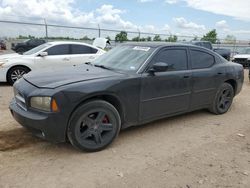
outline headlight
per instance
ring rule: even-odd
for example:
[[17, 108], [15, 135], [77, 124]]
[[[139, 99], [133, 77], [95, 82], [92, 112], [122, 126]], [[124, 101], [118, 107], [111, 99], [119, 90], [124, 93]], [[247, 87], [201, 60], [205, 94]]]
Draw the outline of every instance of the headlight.
[[50, 112], [59, 112], [59, 110], [56, 100], [50, 97], [32, 97], [30, 100], [30, 105], [31, 107], [36, 109], [45, 111]]
[[30, 106], [33, 108], [41, 110], [50, 112], [51, 110], [51, 97], [32, 97], [30, 101]]

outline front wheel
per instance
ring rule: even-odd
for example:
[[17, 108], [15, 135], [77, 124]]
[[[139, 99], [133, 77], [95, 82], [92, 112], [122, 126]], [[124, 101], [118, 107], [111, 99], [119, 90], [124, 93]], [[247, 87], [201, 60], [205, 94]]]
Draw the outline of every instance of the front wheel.
[[92, 151], [90, 152], [98, 151], [103, 149], [113, 142], [113, 141], [119, 133], [121, 126], [121, 121], [120, 116], [118, 112], [114, 106], [107, 102], [102, 100], [95, 100], [86, 103], [79, 107], [73, 114], [70, 120], [67, 133], [68, 138], [72, 145], [78, 149], [86, 151]]
[[7, 74], [7, 82], [11, 85], [15, 84], [13, 83], [15, 82], [19, 79], [23, 77], [22, 76], [30, 71], [28, 68], [20, 66], [16, 66], [18, 67], [14, 67], [9, 70]]
[[219, 88], [217, 92], [213, 103], [209, 110], [213, 113], [216, 114], [223, 114], [227, 112], [231, 106], [232, 102], [233, 102], [234, 94], [234, 90], [232, 86], [228, 83], [223, 83], [221, 87]]

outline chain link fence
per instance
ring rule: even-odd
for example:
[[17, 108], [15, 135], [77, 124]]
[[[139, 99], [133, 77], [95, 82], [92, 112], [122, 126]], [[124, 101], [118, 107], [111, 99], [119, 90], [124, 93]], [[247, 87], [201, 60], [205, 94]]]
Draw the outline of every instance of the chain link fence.
[[[0, 20], [0, 38], [5, 38], [7, 42], [7, 49], [10, 49], [11, 43], [15, 43], [23, 41], [30, 37], [44, 38], [49, 41], [60, 40], [73, 40], [80, 41], [88, 43], [92, 43], [93, 39], [99, 37], [111, 38], [111, 45], [115, 46], [120, 43], [115, 41], [115, 36], [122, 31], [114, 29], [109, 29], [101, 28], [99, 25], [95, 27], [82, 27], [52, 24], [48, 24], [45, 19], [39, 21], [39, 23], [30, 22], [14, 21]], [[128, 41], [136, 38], [142, 41], [153, 41], [154, 37], [158, 35], [162, 42], [175, 35], [171, 33], [154, 33], [144, 32], [139, 30], [135, 31], [131, 31], [121, 30], [127, 32]], [[250, 47], [250, 41], [236, 40], [231, 41], [227, 41], [223, 39], [218, 39], [219, 43], [213, 44], [214, 48], [226, 48], [231, 50], [232, 55], [236, 54], [240, 52], [247, 47]], [[203, 36], [196, 36], [192, 35], [188, 36], [177, 35], [178, 40], [176, 41], [179, 42], [190, 41], [195, 39], [200, 40]]]

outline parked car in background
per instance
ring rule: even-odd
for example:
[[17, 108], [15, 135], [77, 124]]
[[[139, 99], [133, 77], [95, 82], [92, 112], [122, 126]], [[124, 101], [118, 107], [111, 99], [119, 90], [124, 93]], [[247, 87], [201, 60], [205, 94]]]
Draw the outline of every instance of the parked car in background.
[[0, 40], [0, 50], [6, 50], [7, 49], [6, 44], [4, 40]]
[[245, 67], [250, 67], [250, 48], [248, 48], [250, 47], [246, 48], [241, 52], [233, 57], [233, 61], [242, 65]]
[[[33, 49], [28, 51], [21, 55], [16, 53], [15, 54], [1, 55], [0, 58], [0, 82], [6, 82], [6, 81], [10, 84], [12, 84], [19, 79], [25, 74], [33, 70], [40, 70], [44, 68], [48, 68], [56, 71], [63, 67], [68, 67], [77, 65], [82, 64], [86, 62], [91, 62], [106, 52], [100, 48], [94, 46], [89, 44], [78, 42], [69, 42], [61, 41], [59, 42], [49, 42], [41, 45]], [[103, 47], [104, 43], [96, 43], [99, 47]]]
[[192, 44], [199, 46], [204, 47], [213, 51], [217, 53], [223, 57], [227, 60], [230, 61], [231, 55], [231, 50], [229, 49], [220, 48], [216, 48], [214, 49], [211, 42], [207, 41], [191, 41]]
[[97, 151], [105, 148], [116, 138], [120, 130], [135, 125], [142, 124], [159, 119], [200, 109], [208, 109], [215, 114], [224, 114], [229, 110], [234, 98], [241, 90], [244, 77], [244, 71], [242, 65], [227, 61], [216, 53], [209, 50], [192, 45], [143, 42], [145, 43], [128, 43], [114, 48], [90, 64], [82, 65], [58, 71], [49, 70], [29, 73], [14, 84], [14, 98], [10, 105], [11, 114], [23, 126], [29, 128], [36, 136], [55, 142], [62, 142], [69, 140], [73, 146], [81, 150], [92, 151]]
[[43, 39], [29, 39], [23, 42], [17, 43], [16, 44], [14, 43], [11, 44], [11, 49], [16, 52], [21, 54], [40, 45], [45, 43], [47, 42]]

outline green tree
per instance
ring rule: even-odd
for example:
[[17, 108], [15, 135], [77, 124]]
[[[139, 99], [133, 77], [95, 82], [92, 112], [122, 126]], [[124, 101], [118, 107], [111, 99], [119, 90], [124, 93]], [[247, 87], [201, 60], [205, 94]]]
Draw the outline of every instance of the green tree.
[[19, 34], [18, 39], [34, 39], [36, 37], [31, 35], [26, 36], [20, 35]]
[[160, 35], [155, 35], [153, 39], [153, 41], [161, 41]]
[[115, 41], [124, 42], [122, 41], [127, 41], [128, 40], [127, 36], [127, 32], [126, 31], [122, 31], [116, 35], [115, 40]]
[[172, 35], [170, 36], [164, 41], [169, 42], [177, 42], [178, 38], [176, 35]]
[[212, 43], [216, 43], [217, 39], [217, 34], [216, 29], [214, 29], [210, 31], [205, 35], [203, 37], [201, 40], [208, 41]]
[[81, 40], [92, 40], [87, 36], [86, 35], [82, 38], [79, 39]]
[[140, 40], [139, 36], [132, 38], [132, 41], [140, 41]]
[[147, 39], [143, 37], [144, 38], [140, 38], [140, 41], [146, 41]]
[[149, 35], [146, 40], [148, 41], [152, 41], [152, 39]]

